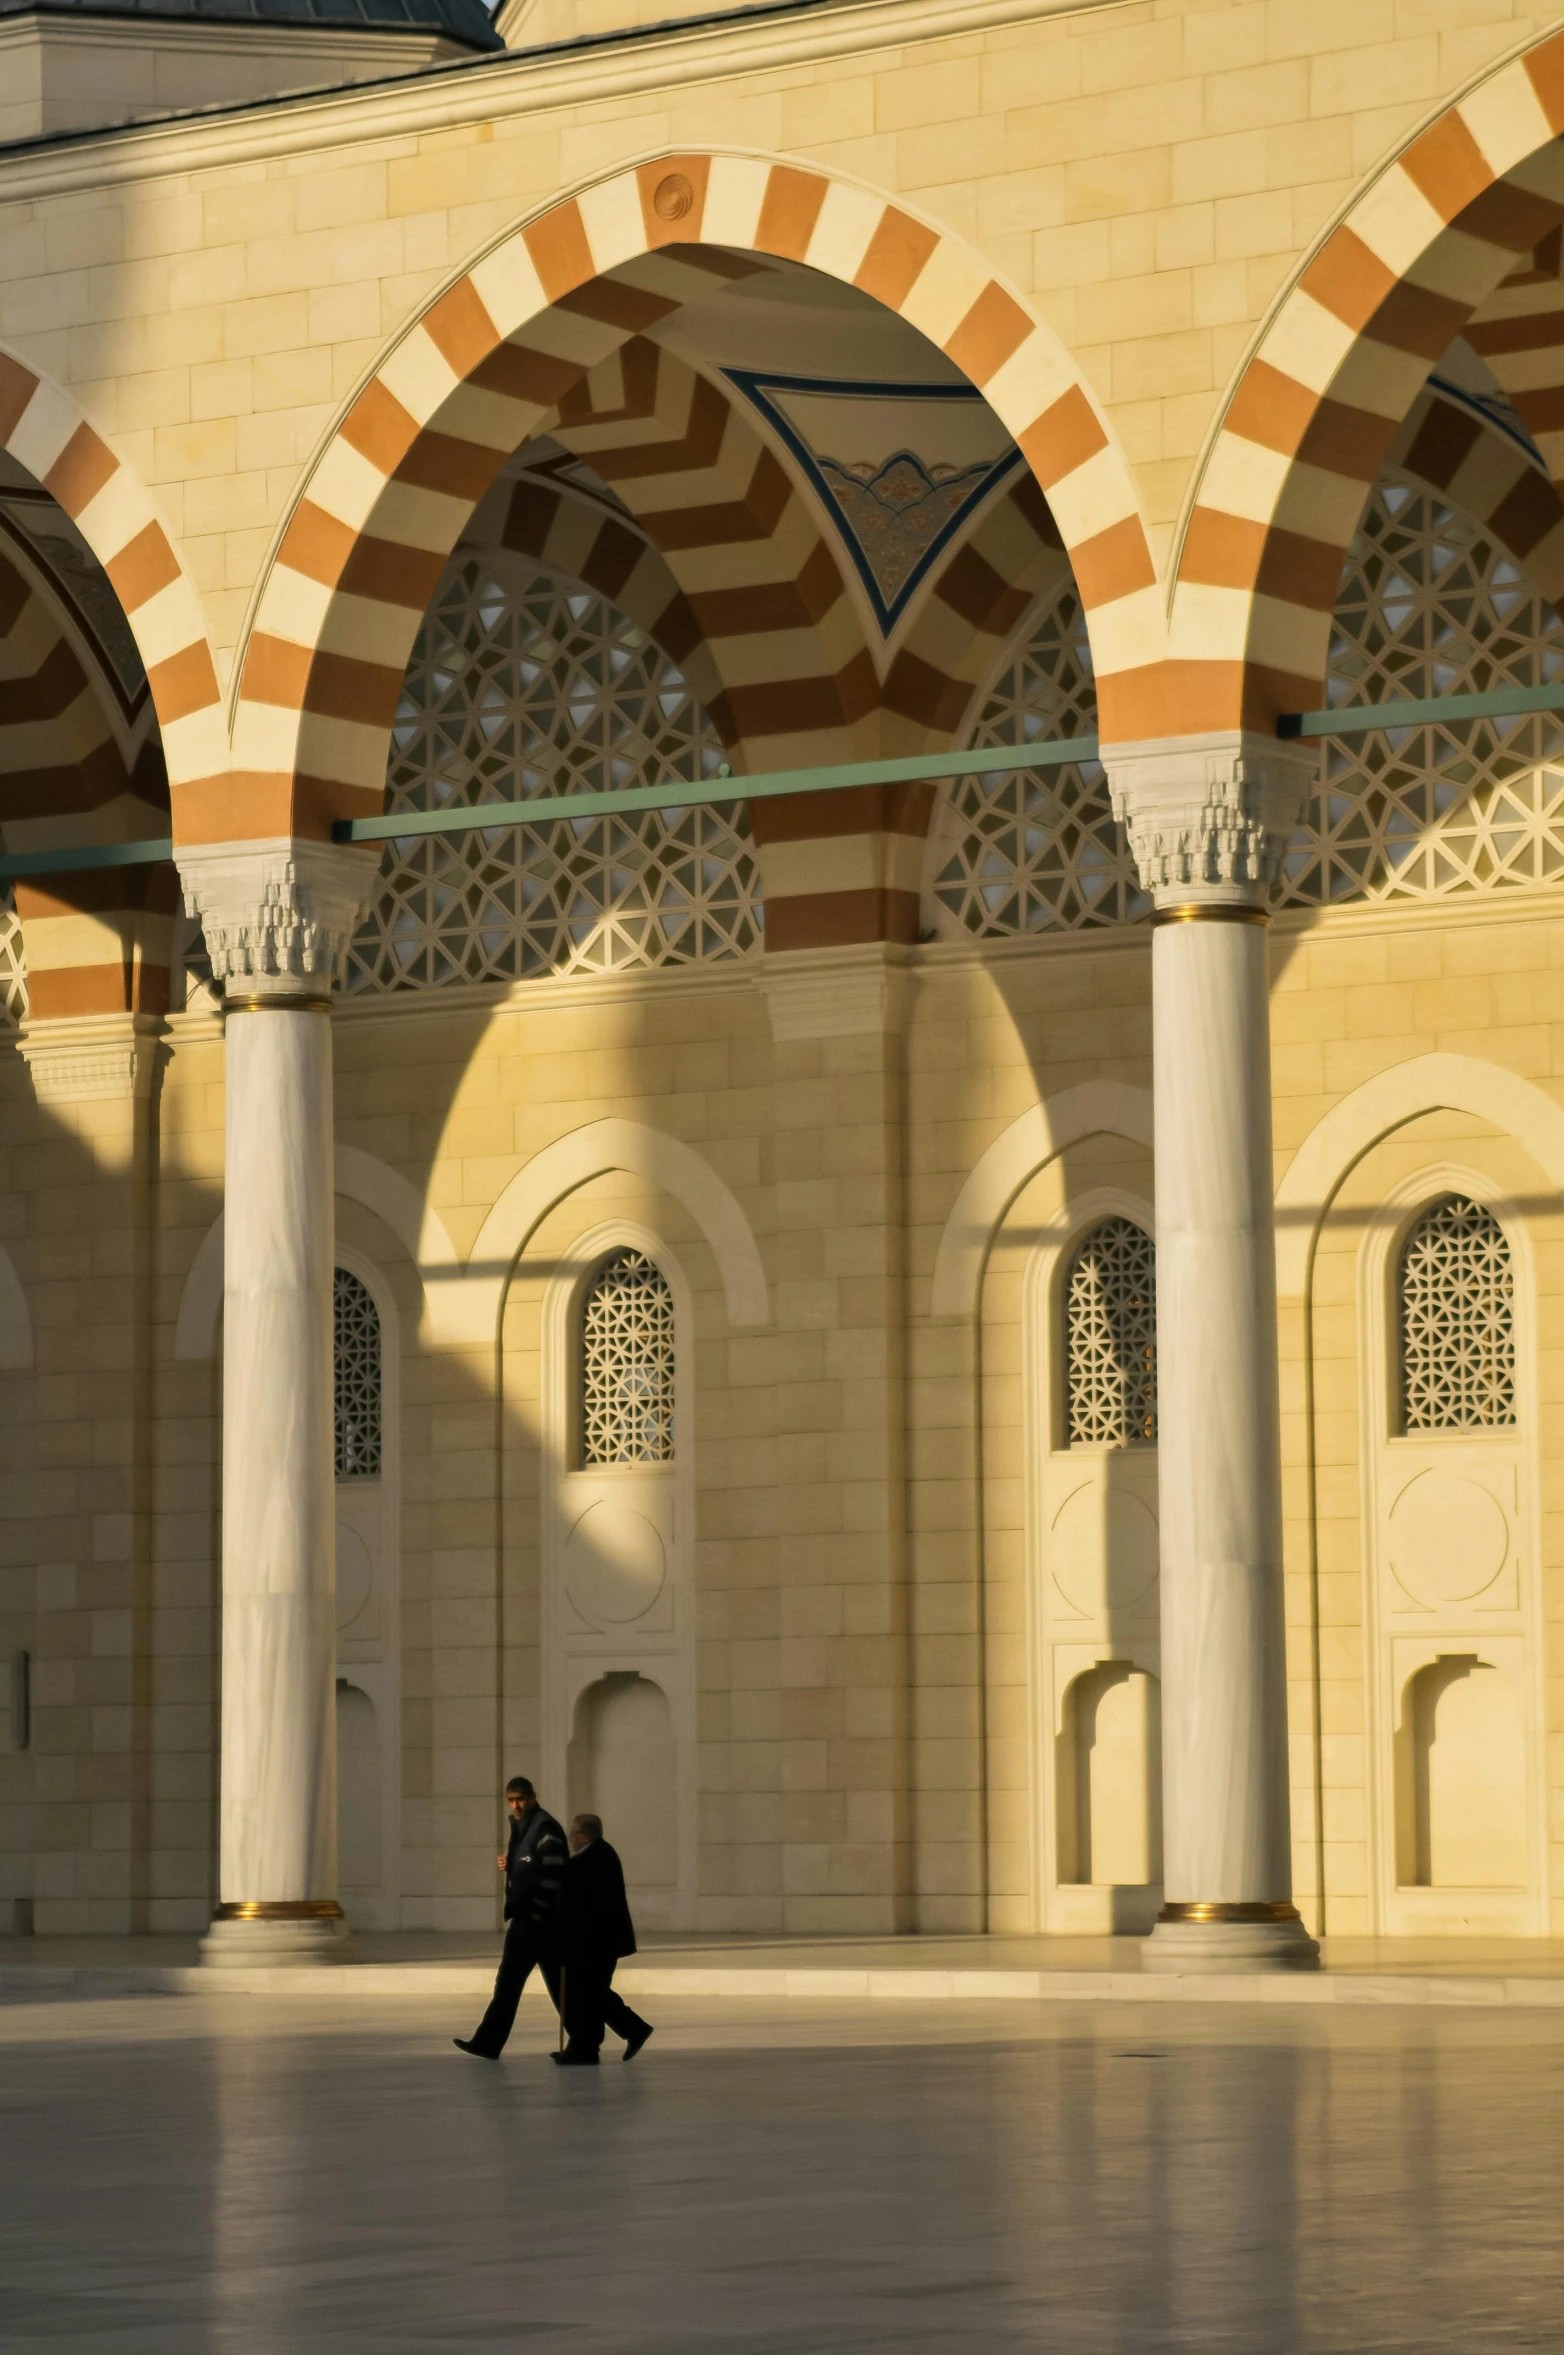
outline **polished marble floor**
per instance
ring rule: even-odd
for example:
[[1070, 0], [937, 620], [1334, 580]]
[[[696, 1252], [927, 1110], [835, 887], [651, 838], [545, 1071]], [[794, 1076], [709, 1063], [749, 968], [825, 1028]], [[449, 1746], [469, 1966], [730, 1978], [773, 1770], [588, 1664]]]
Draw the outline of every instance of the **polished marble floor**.
[[7, 2355], [303, 2355], [523, 2349], [545, 2355], [999, 2355], [1036, 2348], [1052, 2355], [1380, 2355], [1564, 2349], [1564, 2023], [1542, 2013], [1159, 2011], [1137, 2005], [667, 2005], [640, 2061], [564, 2076], [546, 2061], [552, 2017], [530, 1991], [513, 2049], [496, 2069], [453, 2052], [449, 2008], [422, 1997], [346, 2013], [342, 2002], [228, 1996], [13, 2003], [0, 2007], [0, 2339]]

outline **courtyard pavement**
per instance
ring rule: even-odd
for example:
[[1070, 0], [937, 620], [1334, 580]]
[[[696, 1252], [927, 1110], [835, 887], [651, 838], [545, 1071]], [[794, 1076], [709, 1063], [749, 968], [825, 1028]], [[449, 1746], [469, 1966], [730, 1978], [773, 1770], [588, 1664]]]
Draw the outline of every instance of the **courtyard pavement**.
[[552, 2015], [533, 1989], [502, 2064], [479, 2065], [451, 2049], [471, 2009], [422, 1996], [357, 2010], [337, 1999], [209, 1994], [0, 2005], [0, 2343], [9, 2355], [314, 2355], [318, 2351], [526, 2350], [533, 2355], [827, 2355], [825, 2351], [1240, 2355], [1469, 2355], [1564, 2346], [1564, 2015], [1540, 2011], [1019, 2004], [664, 2002], [647, 2051], [627, 2069], [611, 2039], [598, 2073], [552, 2068]]

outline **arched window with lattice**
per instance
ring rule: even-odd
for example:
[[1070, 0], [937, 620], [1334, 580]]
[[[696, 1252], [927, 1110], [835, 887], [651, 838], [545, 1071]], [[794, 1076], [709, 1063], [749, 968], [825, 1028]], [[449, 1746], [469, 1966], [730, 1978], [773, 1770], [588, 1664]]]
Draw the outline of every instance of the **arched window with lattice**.
[[1401, 1254], [1398, 1289], [1402, 1427], [1407, 1433], [1512, 1428], [1517, 1423], [1514, 1273], [1510, 1246], [1494, 1213], [1467, 1197], [1450, 1194], [1433, 1203], [1413, 1224]]
[[1155, 1445], [1157, 1434], [1155, 1301], [1155, 1244], [1143, 1228], [1124, 1217], [1110, 1217], [1089, 1230], [1070, 1258], [1064, 1288], [1067, 1433], [1069, 1446], [1127, 1448]]
[[580, 1361], [581, 1461], [584, 1467], [666, 1464], [674, 1460], [676, 1337], [674, 1301], [667, 1280], [654, 1260], [640, 1249], [625, 1246], [606, 1258], [585, 1291], [581, 1320]]
[[339, 1265], [334, 1276], [335, 1341], [335, 1467], [338, 1480], [379, 1478], [382, 1468], [382, 1340], [379, 1313], [368, 1288], [355, 1274]]

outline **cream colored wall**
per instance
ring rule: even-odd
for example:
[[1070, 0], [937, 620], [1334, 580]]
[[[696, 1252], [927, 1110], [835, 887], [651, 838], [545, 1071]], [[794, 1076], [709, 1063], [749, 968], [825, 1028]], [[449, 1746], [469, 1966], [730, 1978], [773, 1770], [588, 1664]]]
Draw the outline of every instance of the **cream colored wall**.
[[1137, 478], [1159, 557], [1167, 548], [1219, 398], [1271, 301], [1363, 175], [1474, 75], [1553, 21], [1553, 11], [1438, 0], [1409, 19], [1385, 0], [1349, 7], [1255, 0], [1228, 7], [1139, 6], [1073, 11], [990, 5], [981, 24], [935, 0], [895, 0], [894, 7], [663, 36], [647, 51], [607, 49], [486, 67], [482, 75], [159, 128], [0, 161], [0, 343], [62, 383], [146, 481], [196, 585], [220, 664], [230, 661], [272, 540], [330, 423], [398, 330], [487, 242], [573, 188], [649, 152], [710, 142], [806, 158], [904, 199], [987, 257], [1035, 305], [1108, 412]]
[[[424, 1187], [463, 1256], [516, 1173], [581, 1125], [617, 1116], [681, 1139], [729, 1186], [760, 1246], [771, 1319], [737, 1325], [716, 1247], [689, 1203], [643, 1175], [598, 1176], [547, 1210], [512, 1283], [496, 1412], [494, 1335], [434, 1336], [406, 1241], [359, 1201], [339, 1200], [340, 1233], [383, 1274], [402, 1325], [403, 1919], [473, 1929], [493, 1921], [494, 1777], [532, 1762], [540, 1737], [540, 1308], [551, 1270], [582, 1234], [620, 1216], [662, 1238], [689, 1282], [694, 1322], [699, 1925], [714, 1930], [961, 1929], [989, 1920], [1017, 1931], [1038, 1920], [1039, 1742], [1024, 1536], [1030, 1407], [1023, 1387], [1025, 1270], [1040, 1233], [1089, 1193], [1151, 1191], [1148, 1153], [1129, 1137], [1083, 1139], [1031, 1177], [1000, 1225], [982, 1293], [982, 1433], [975, 1318], [930, 1315], [930, 1279], [944, 1222], [977, 1161], [1022, 1113], [1090, 1079], [1147, 1083], [1149, 953], [1143, 938], [1086, 937], [1040, 948], [916, 953], [902, 1034], [775, 1042], [764, 995], [742, 971], [522, 986], [507, 1003], [384, 1003], [337, 1019], [339, 1139]], [[215, 1684], [217, 1371], [173, 1348], [187, 1278], [220, 1203], [223, 1050], [212, 1020], [176, 1016], [157, 1105], [139, 1108], [147, 1182], [137, 1183], [128, 1100], [38, 1104], [19, 1057], [0, 1054], [7, 1109], [4, 1225], [35, 1319], [37, 1372], [8, 1374], [0, 1638], [36, 1656], [33, 1747], [0, 1760], [0, 1898], [33, 1897], [40, 1929], [197, 1928], [209, 1897]], [[1361, 1298], [1365, 1240], [1386, 1199], [1427, 1172], [1467, 1169], [1515, 1207], [1535, 1276], [1537, 1692], [1552, 1924], [1563, 1929], [1564, 1577], [1559, 1458], [1564, 1236], [1555, 1154], [1524, 1106], [1564, 1107], [1564, 916], [1515, 900], [1444, 916], [1388, 910], [1273, 934], [1277, 1174], [1352, 1086], [1449, 1053], [1532, 1083], [1512, 1124], [1430, 1108], [1346, 1166], [1313, 1270], [1313, 1433], [1306, 1415], [1303, 1309], [1283, 1301], [1283, 1387], [1297, 1888], [1312, 1910], [1316, 1876], [1313, 1579], [1318, 1583], [1328, 1927], [1340, 1934], [1371, 1926]]]

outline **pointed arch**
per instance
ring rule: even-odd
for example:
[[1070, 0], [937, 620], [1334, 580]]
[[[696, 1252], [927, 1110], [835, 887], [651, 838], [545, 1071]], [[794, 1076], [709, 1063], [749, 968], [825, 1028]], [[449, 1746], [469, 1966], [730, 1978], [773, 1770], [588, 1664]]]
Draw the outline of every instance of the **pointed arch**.
[[1297, 273], [1233, 388], [1199, 482], [1180, 553], [1166, 651], [1136, 673], [1116, 680], [1105, 731], [1117, 739], [1248, 725], [1269, 732], [1279, 712], [1318, 702], [1341, 565], [1375, 476], [1436, 361], [1506, 280], [1533, 276], [1532, 256], [1564, 219], [1564, 37], [1555, 33], [1480, 79], [1380, 171]]
[[1048, 500], [1104, 643], [1100, 660], [1138, 641], [1156, 604], [1153, 565], [1130, 472], [1080, 372], [1056, 338], [975, 251], [873, 190], [817, 170], [753, 154], [668, 152], [589, 186], [497, 241], [406, 328], [327, 441], [299, 496], [261, 590], [243, 657], [235, 726], [235, 833], [306, 831], [380, 807], [389, 724], [416, 626], [451, 547], [506, 456], [541, 428], [593, 368], [717, 281], [751, 273], [755, 255], [796, 262], [855, 286], [925, 334], [981, 391], [1017, 441]]
[[62, 388], [9, 352], [0, 350], [0, 444], [58, 503], [102, 565], [133, 633], [147, 676], [171, 786], [175, 788], [175, 826], [185, 832], [202, 823], [198, 812], [220, 798], [227, 757], [217, 674], [197, 599], [143, 483]]
[[1536, 1083], [1483, 1058], [1433, 1052], [1395, 1067], [1360, 1085], [1325, 1114], [1295, 1151], [1276, 1194], [1277, 1286], [1282, 1298], [1301, 1298], [1307, 1287], [1313, 1247], [1332, 1201], [1353, 1167], [1383, 1138], [1425, 1113], [1449, 1109], [1487, 1120], [1525, 1147], [1554, 1186], [1564, 1193], [1564, 1109]]

